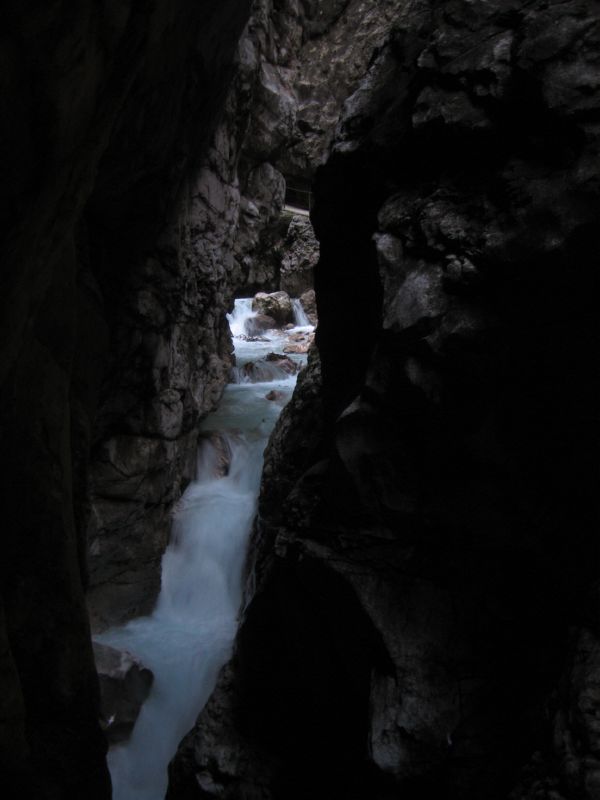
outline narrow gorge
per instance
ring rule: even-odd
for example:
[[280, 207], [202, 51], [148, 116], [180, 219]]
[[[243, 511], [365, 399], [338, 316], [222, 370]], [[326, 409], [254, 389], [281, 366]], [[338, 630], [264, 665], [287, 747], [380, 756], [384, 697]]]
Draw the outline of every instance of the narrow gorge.
[[600, 640], [598, 286], [600, 239], [600, 2], [593, 0], [155, 0], [58, 0], [3, 8], [0, 245], [3, 266], [0, 426], [6, 532], [0, 564], [0, 796], [13, 800], [438, 800], [600, 800]]
[[[152, 614], [111, 629], [96, 638], [96, 642], [117, 652], [133, 653], [153, 675], [153, 685], [135, 723], [131, 738], [123, 743], [116, 740], [109, 756], [114, 800], [161, 800], [167, 790], [167, 768], [183, 735], [190, 729], [216, 683], [217, 673], [229, 657], [241, 600], [242, 570], [256, 506], [265, 446], [282, 406], [288, 401], [304, 357], [278, 355], [273, 349], [294, 349], [290, 340], [311, 336], [312, 326], [290, 326], [290, 331], [267, 330], [259, 337], [246, 335], [249, 328], [260, 323], [261, 314], [252, 310], [252, 300], [237, 300], [230, 324], [235, 343], [236, 368], [216, 411], [208, 416], [202, 426], [195, 479], [185, 491], [175, 510], [170, 544], [162, 560], [161, 591]], [[107, 733], [110, 739], [123, 711], [122, 700], [103, 710]], [[115, 672], [99, 670], [101, 677], [116, 679]]]

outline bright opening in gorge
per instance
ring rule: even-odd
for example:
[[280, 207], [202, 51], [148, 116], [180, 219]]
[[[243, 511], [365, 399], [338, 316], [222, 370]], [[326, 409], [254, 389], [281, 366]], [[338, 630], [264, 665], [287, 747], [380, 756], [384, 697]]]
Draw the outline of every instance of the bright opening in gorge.
[[24, 800], [600, 800], [600, 572], [598, 496], [598, 253], [600, 249], [600, 8], [595, 0], [213, 0], [95, 1], [15, 4], [3, 10], [0, 132], [2, 301], [0, 427], [5, 515], [0, 578], [0, 797]]

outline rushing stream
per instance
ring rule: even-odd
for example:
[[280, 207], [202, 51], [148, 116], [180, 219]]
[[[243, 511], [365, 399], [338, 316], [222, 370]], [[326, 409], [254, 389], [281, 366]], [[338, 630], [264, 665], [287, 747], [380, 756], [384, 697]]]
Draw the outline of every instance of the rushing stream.
[[[215, 685], [218, 672], [230, 655], [241, 599], [242, 572], [247, 541], [255, 512], [265, 445], [283, 405], [290, 397], [297, 377], [267, 363], [264, 373], [254, 371], [252, 383], [243, 367], [281, 349], [286, 339], [282, 332], [271, 331], [260, 341], [243, 340], [244, 322], [252, 316], [251, 300], [238, 300], [229, 321], [234, 339], [237, 364], [236, 382], [228, 386], [218, 409], [205, 420], [203, 430], [218, 432], [218, 436], [204, 439], [199, 450], [197, 475], [184, 494], [175, 513], [170, 544], [162, 561], [162, 587], [154, 613], [95, 637], [101, 642], [132, 653], [154, 672], [153, 688], [141, 711], [129, 741], [111, 749], [108, 760], [113, 782], [113, 800], [163, 800], [166, 792], [168, 764], [184, 734], [191, 728]], [[295, 306], [296, 324], [306, 326], [306, 319]], [[275, 389], [275, 401], [265, 398]], [[308, 329], [297, 327], [291, 333]]]

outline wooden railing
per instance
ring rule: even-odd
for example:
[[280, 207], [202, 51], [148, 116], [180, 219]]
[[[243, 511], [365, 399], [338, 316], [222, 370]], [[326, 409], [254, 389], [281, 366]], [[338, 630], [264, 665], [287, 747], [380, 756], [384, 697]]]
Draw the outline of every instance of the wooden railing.
[[291, 209], [295, 209], [309, 213], [312, 206], [312, 191], [288, 185], [286, 187], [285, 204], [285, 208]]

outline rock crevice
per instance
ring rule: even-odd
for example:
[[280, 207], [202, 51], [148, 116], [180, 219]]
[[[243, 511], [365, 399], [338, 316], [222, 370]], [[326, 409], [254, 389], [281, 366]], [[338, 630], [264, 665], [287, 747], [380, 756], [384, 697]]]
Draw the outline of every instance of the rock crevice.
[[[595, 2], [407, 3], [398, 9], [388, 42], [375, 53], [363, 84], [347, 99], [328, 161], [317, 173], [313, 222], [321, 250], [316, 275], [321, 375], [307, 371], [269, 446], [250, 567], [246, 606], [234, 656], [209, 703], [172, 764], [172, 797], [356, 798], [596, 798], [598, 777], [593, 720], [598, 711], [594, 656], [597, 640], [597, 465], [596, 386], [598, 206], [598, 16]], [[311, 774], [309, 764], [326, 768], [324, 781]], [[193, 775], [201, 775], [201, 794], [190, 789]]]

